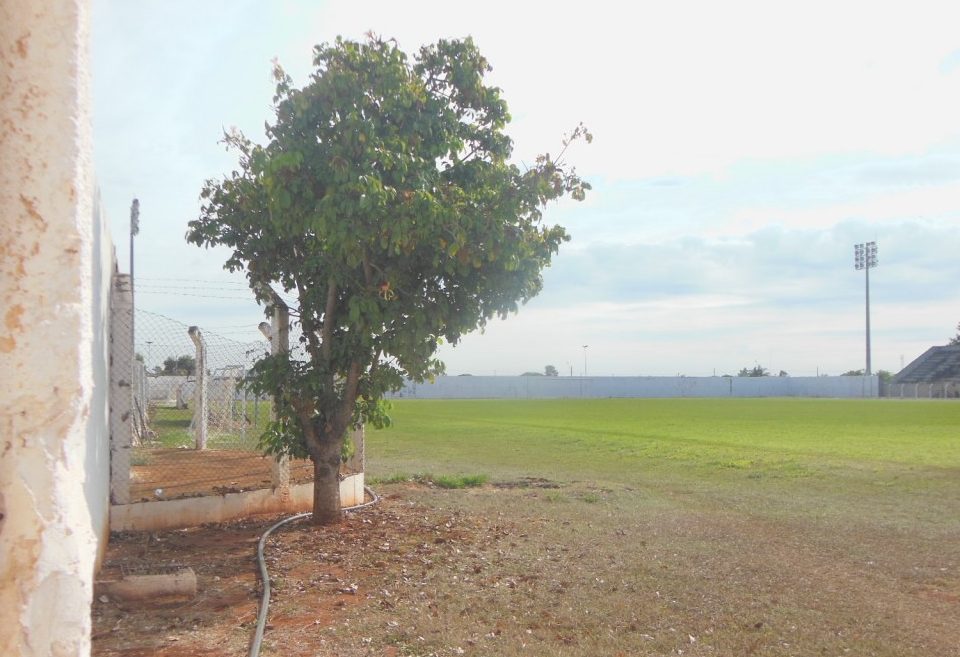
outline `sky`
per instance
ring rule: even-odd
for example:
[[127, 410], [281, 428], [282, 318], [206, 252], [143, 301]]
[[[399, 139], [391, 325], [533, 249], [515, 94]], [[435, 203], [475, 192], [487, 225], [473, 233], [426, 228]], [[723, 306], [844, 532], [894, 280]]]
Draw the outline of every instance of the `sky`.
[[240, 275], [223, 271], [225, 249], [204, 250], [185, 242], [186, 223], [198, 216], [200, 187], [236, 168], [236, 159], [218, 140], [233, 126], [259, 142], [272, 115], [272, 60], [277, 59], [299, 84], [310, 74], [312, 46], [338, 37], [360, 39], [369, 31], [394, 39], [408, 52], [438, 39], [471, 36], [494, 68], [488, 80], [502, 89], [513, 119], [509, 127], [518, 164], [559, 149], [561, 138], [582, 120], [595, 136], [592, 144], [575, 144], [566, 157], [593, 186], [585, 202], [563, 201], [548, 206], [544, 221], [565, 226], [572, 237], [544, 273], [544, 292], [507, 318], [440, 351], [450, 374], [513, 375], [554, 365], [562, 375], [703, 376], [730, 374], [756, 365], [795, 376], [842, 373], [865, 366], [865, 272], [854, 270], [853, 244], [877, 241], [879, 266], [869, 271], [873, 370], [897, 371], [931, 346], [947, 343], [960, 321], [960, 8], [952, 0], [897, 2], [605, 2], [399, 2], [99, 0], [93, 3], [92, 69], [96, 172], [122, 271], [129, 271], [129, 207], [134, 196], [140, 200], [140, 232], [135, 241], [136, 306], [242, 343], [258, 339], [262, 314]]

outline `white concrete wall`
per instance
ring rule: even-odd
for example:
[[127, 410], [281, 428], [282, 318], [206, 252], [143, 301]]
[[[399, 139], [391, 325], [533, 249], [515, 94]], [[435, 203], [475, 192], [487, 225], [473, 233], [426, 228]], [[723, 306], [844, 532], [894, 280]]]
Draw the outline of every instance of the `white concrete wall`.
[[171, 402], [176, 400], [176, 392], [178, 388], [182, 389], [183, 400], [189, 401], [193, 399], [195, 387], [195, 380], [194, 376], [174, 375], [148, 375], [147, 380], [147, 394], [149, 402]]
[[[172, 402], [176, 400], [176, 390], [181, 387], [183, 399], [188, 402], [193, 402], [196, 388], [196, 377], [181, 375], [148, 375], [146, 379], [147, 397], [150, 402]], [[212, 401], [220, 401], [243, 400], [243, 391], [238, 384], [238, 379], [221, 377], [212, 374], [208, 379], [208, 395]], [[252, 402], [254, 397], [248, 392], [248, 400]]]
[[490, 398], [525, 399], [635, 397], [640, 398], [711, 397], [819, 397], [844, 398], [877, 397], [879, 388], [877, 377], [572, 377], [518, 376], [514, 377], [459, 376], [455, 377], [439, 377], [432, 383], [416, 384], [410, 383], [393, 398], [448, 399]]
[[100, 286], [91, 281], [103, 265], [107, 243], [95, 239], [92, 149], [88, 70], [88, 3], [83, 0], [3, 0], [0, 9], [0, 259], [0, 447], [0, 655], [29, 657], [87, 655], [90, 648], [90, 606], [99, 532], [104, 522], [101, 483], [87, 479], [86, 468], [102, 465], [103, 453], [100, 449], [104, 396], [101, 381], [104, 371]]
[[90, 269], [91, 287], [91, 327], [92, 339], [88, 345], [93, 383], [85, 432], [86, 450], [84, 468], [84, 498], [91, 517], [91, 524], [98, 540], [95, 570], [99, 568], [106, 550], [109, 533], [110, 483], [110, 345], [111, 320], [110, 316], [111, 288], [116, 260], [107, 222], [96, 194], [91, 218], [93, 229]]
[[[274, 489], [265, 489], [220, 495], [188, 498], [175, 500], [143, 502], [114, 506], [111, 513], [111, 530], [116, 531], [152, 531], [164, 529], [193, 527], [206, 523], [231, 521], [256, 515], [305, 512], [312, 510], [313, 483], [291, 485], [285, 492]], [[346, 507], [359, 505], [365, 502], [364, 472], [345, 476], [340, 482], [341, 506]]]

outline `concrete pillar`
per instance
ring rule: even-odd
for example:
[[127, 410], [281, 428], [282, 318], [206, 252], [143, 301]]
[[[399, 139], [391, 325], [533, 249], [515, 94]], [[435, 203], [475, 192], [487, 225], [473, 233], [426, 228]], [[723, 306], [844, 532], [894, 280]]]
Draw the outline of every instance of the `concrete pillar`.
[[0, 299], [0, 485], [0, 655], [23, 657], [88, 655], [90, 648], [90, 605], [98, 541], [85, 488], [88, 439], [106, 439], [106, 427], [90, 427], [95, 382], [94, 363], [106, 348], [96, 343], [93, 326], [94, 206], [89, 78], [88, 3], [81, 0], [53, 2], [6, 0], [0, 3]]
[[110, 349], [111, 376], [110, 413], [110, 494], [113, 504], [126, 504], [130, 502], [129, 491], [130, 464], [133, 439], [134, 415], [132, 387], [134, 359], [133, 312], [130, 275], [116, 274], [111, 294], [111, 326]]
[[206, 355], [206, 346], [201, 332], [195, 325], [188, 328], [189, 335], [196, 346], [195, 367], [195, 397], [193, 424], [195, 433], [195, 445], [198, 450], [206, 449], [207, 441], [209, 416], [208, 399], [208, 381]]
[[[289, 351], [289, 310], [281, 300], [276, 299], [273, 308], [273, 315], [270, 328], [271, 354], [275, 355]], [[288, 499], [290, 495], [289, 457], [285, 455], [276, 456], [271, 465], [271, 482], [276, 494], [282, 499]], [[279, 400], [275, 398], [273, 404], [275, 418]]]

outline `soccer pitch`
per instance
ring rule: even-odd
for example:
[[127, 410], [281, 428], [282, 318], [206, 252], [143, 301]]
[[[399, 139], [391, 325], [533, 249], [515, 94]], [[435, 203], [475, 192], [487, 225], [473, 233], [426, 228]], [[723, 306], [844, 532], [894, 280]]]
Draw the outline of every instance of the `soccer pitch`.
[[381, 460], [470, 470], [482, 465], [496, 471], [549, 466], [555, 473], [581, 477], [584, 471], [617, 472], [644, 463], [680, 462], [696, 468], [759, 468], [788, 461], [807, 464], [858, 465], [878, 468], [921, 466], [960, 468], [960, 403], [930, 401], [782, 399], [613, 399], [591, 400], [565, 399], [561, 400], [398, 400], [392, 405], [393, 428], [370, 434], [371, 450]]
[[929, 401], [792, 399], [567, 399], [563, 400], [399, 400], [393, 403], [391, 429], [367, 432], [367, 472], [374, 479], [400, 474], [487, 474], [492, 481], [538, 476], [558, 482], [588, 482], [684, 491], [688, 494], [765, 508], [773, 514], [815, 508], [842, 515], [889, 513], [892, 521], [956, 522], [960, 512], [960, 403]]
[[[367, 433], [367, 472], [372, 483], [394, 497], [511, 528], [509, 548], [490, 557], [500, 570], [526, 573], [536, 582], [569, 581], [577, 596], [560, 622], [588, 640], [581, 648], [547, 644], [538, 654], [671, 654], [858, 655], [955, 654], [960, 586], [960, 403], [941, 401], [789, 399], [570, 399], [542, 401], [399, 400], [393, 408], [394, 428]], [[555, 613], [565, 590], [528, 583], [523, 604], [503, 613], [525, 619]], [[450, 491], [413, 484], [380, 484], [427, 472], [419, 481], [442, 481], [440, 475], [487, 475], [489, 484], [476, 490]], [[640, 639], [597, 619], [621, 619], [637, 614]], [[442, 631], [452, 636], [473, 615], [444, 617]], [[599, 582], [616, 583], [610, 590], [596, 591]]]

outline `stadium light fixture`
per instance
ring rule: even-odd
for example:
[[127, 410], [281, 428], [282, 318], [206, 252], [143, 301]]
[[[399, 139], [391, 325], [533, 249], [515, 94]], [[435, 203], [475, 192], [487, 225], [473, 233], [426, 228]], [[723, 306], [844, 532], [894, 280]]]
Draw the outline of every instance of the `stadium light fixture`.
[[865, 270], [866, 290], [866, 365], [865, 374], [868, 376], [872, 374], [871, 363], [871, 341], [870, 318], [870, 287], [869, 270], [878, 266], [877, 253], [878, 251], [876, 242], [871, 242], [854, 244], [855, 264], [855, 270]]

